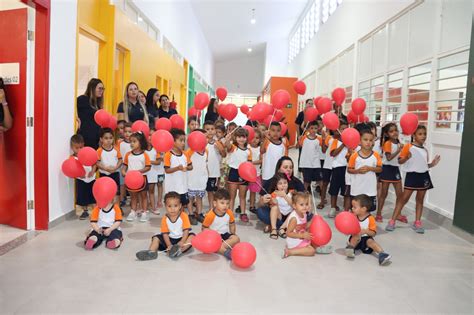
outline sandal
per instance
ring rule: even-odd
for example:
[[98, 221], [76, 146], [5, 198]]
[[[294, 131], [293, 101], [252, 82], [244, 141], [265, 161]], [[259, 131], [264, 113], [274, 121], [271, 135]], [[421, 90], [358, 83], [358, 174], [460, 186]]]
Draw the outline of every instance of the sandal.
[[278, 233], [276, 233], [277, 229], [272, 229], [270, 234], [269, 237], [274, 240], [277, 240], [278, 238]]
[[317, 209], [321, 210], [322, 209], [325, 207], [325, 203], [324, 202], [320, 202], [317, 206]]
[[[278, 236], [284, 239], [287, 237], [286, 232], [286, 228], [280, 228], [278, 232]], [[282, 231], [284, 232], [281, 232]]]

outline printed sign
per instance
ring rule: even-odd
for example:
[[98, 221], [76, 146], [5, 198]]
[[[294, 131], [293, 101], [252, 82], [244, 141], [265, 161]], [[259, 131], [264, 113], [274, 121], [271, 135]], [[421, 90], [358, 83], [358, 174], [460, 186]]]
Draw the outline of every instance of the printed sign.
[[20, 67], [19, 63], [0, 63], [0, 77], [2, 77], [5, 85], [16, 85], [20, 84], [20, 77], [19, 75]]

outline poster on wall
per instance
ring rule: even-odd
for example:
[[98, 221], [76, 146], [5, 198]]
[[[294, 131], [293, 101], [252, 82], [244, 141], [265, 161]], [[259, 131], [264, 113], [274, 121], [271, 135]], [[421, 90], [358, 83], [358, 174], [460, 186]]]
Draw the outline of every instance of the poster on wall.
[[19, 63], [0, 63], [0, 77], [2, 77], [5, 85], [16, 85], [20, 84], [20, 77], [19, 73], [20, 69]]
[[[451, 114], [452, 106], [446, 105], [444, 106], [438, 106], [438, 110], [436, 120], [438, 121], [436, 124], [436, 128], [439, 129], [447, 129], [451, 128], [451, 123], [450, 123], [452, 118]], [[442, 122], [445, 121], [447, 122]]]

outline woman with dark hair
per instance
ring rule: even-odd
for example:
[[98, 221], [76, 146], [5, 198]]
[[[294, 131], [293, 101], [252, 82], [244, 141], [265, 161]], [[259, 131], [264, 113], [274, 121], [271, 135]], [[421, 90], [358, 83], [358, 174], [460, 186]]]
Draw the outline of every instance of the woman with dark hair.
[[77, 111], [79, 127], [77, 134], [80, 134], [84, 139], [84, 145], [97, 149], [99, 145], [100, 131], [100, 126], [95, 121], [94, 116], [96, 111], [103, 108], [103, 96], [105, 88], [101, 80], [97, 78], [92, 78], [88, 83], [85, 93], [77, 98]]
[[[292, 159], [286, 156], [282, 156], [277, 162], [275, 171], [275, 175], [269, 180], [262, 183], [263, 190], [260, 192], [261, 196], [259, 202], [259, 207], [257, 210], [257, 217], [266, 225], [263, 233], [268, 233], [272, 230], [279, 229], [284, 222], [284, 220], [277, 220], [277, 223], [275, 227], [271, 227], [270, 212], [270, 203], [272, 198], [270, 194], [267, 193], [273, 185], [275, 187], [275, 182], [278, 178], [277, 174], [282, 174], [286, 176], [288, 180], [288, 190], [294, 190], [298, 192], [305, 192], [304, 184], [300, 180], [294, 176], [293, 169], [294, 171], [294, 165]], [[312, 215], [313, 214], [309, 214], [308, 221], [311, 219]]]
[[134, 82], [129, 82], [126, 86], [124, 93], [124, 97], [122, 102], [118, 106], [117, 112], [118, 120], [124, 120], [132, 123], [138, 120], [142, 120], [148, 123], [148, 114], [145, 105], [140, 102], [139, 97], [139, 90], [138, 85]]
[[5, 91], [4, 88], [4, 83], [3, 78], [0, 77], [0, 133], [2, 133], [6, 131], [12, 127], [13, 123], [13, 119], [11, 113], [9, 109]]
[[163, 94], [159, 97], [160, 106], [158, 110], [158, 117], [160, 118], [164, 117], [169, 119], [172, 115], [177, 114], [178, 114], [176, 110], [172, 108], [170, 108], [170, 103], [169, 98], [167, 95]]
[[218, 120], [220, 117], [217, 111], [218, 100], [215, 98], [211, 98], [208, 106], [207, 113], [206, 113], [204, 121], [210, 121], [214, 122]]
[[154, 88], [150, 88], [147, 93], [146, 98], [146, 107], [148, 114], [149, 120], [149, 124], [150, 128], [154, 128], [155, 124], [155, 120], [158, 119], [159, 115], [159, 111], [158, 102], [160, 97], [160, 93], [158, 89]]

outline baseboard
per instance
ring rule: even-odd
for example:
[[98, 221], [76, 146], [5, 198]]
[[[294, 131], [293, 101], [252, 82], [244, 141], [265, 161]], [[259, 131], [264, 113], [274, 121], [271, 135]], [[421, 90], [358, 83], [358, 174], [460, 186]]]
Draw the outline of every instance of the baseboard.
[[53, 228], [62, 223], [66, 221], [71, 219], [76, 218], [75, 210], [74, 209], [70, 211], [57, 218], [50, 222], [49, 221], [48, 229], [49, 229]]

